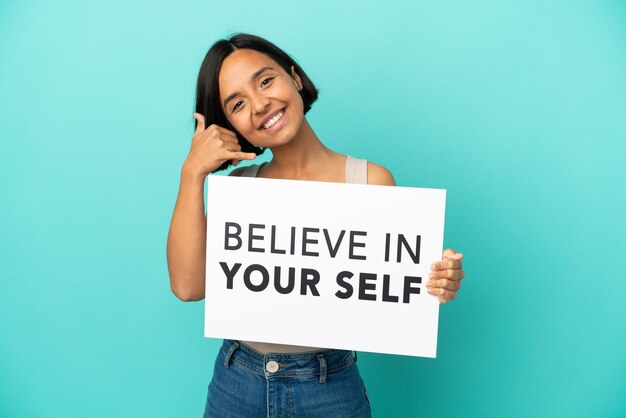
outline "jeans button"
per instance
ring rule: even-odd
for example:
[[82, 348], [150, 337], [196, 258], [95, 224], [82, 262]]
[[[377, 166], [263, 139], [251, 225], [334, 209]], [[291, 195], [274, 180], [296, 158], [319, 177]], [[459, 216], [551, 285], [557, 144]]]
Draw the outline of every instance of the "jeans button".
[[279, 367], [278, 363], [275, 361], [268, 361], [266, 365], [266, 370], [271, 373], [276, 373], [274, 372], [278, 371]]

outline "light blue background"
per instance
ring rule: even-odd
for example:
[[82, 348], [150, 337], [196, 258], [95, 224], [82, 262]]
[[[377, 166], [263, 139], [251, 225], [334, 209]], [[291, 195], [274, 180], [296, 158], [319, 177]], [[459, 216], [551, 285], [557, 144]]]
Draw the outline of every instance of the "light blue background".
[[[626, 5], [620, 1], [444, 1], [188, 2], [138, 1], [79, 2], [43, 0], [0, 4], [0, 417], [200, 417], [219, 341], [203, 338], [203, 303], [183, 304], [170, 293], [165, 254], [166, 238], [178, 188], [179, 175], [192, 135], [195, 78], [206, 50], [214, 41], [234, 31], [248, 31], [269, 38], [294, 56], [317, 84], [321, 94], [308, 119], [328, 147], [388, 166], [400, 185], [448, 188], [446, 246], [464, 251], [467, 276], [458, 300], [441, 308], [438, 359], [360, 353], [359, 364], [377, 417], [618, 417], [626, 416], [625, 234], [626, 90]], [[262, 323], [270, 327], [279, 319], [266, 318]]]

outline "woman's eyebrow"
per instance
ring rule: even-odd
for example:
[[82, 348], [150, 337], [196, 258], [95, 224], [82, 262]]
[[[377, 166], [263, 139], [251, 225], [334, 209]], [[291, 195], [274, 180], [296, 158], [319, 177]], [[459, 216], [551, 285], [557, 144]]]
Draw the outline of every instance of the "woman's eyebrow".
[[[270, 70], [274, 70], [274, 68], [272, 67], [263, 67], [257, 71], [250, 76], [250, 81], [253, 81], [265, 72], [265, 71]], [[224, 100], [223, 104], [224, 106], [225, 108], [227, 104], [227, 103], [235, 97], [240, 94], [239, 92], [235, 92], [231, 94]]]

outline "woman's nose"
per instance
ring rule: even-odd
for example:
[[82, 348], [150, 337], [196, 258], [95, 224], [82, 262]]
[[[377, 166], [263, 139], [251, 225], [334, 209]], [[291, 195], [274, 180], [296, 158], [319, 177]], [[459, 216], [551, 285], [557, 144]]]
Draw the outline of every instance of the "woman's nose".
[[270, 102], [269, 98], [264, 96], [265, 95], [255, 95], [252, 99], [253, 110], [254, 109], [256, 113], [263, 113], [269, 109]]

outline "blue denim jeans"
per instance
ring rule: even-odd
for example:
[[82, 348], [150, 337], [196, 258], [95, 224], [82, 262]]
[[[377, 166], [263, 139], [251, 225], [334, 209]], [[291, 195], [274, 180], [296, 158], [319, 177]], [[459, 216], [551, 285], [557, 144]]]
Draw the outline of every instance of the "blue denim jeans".
[[371, 409], [363, 381], [360, 376], [353, 353], [349, 351], [332, 349], [302, 353], [261, 353], [238, 341], [225, 339], [215, 362], [213, 377], [209, 385], [204, 418], [254, 418], [258, 417], [277, 418], [295, 417], [300, 418], [316, 417], [331, 418], [371, 418]]

